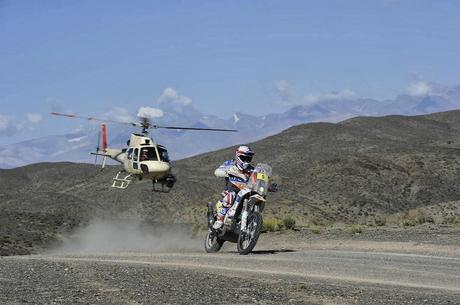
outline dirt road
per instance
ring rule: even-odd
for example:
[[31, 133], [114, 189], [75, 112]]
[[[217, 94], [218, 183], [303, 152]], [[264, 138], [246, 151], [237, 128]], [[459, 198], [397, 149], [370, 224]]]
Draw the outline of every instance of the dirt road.
[[460, 304], [460, 260], [458, 256], [387, 252], [362, 250], [341, 249], [277, 249], [264, 244], [253, 254], [239, 257], [229, 246], [223, 253], [211, 254], [196, 251], [167, 253], [122, 253], [49, 255], [6, 257], [0, 259], [0, 303], [5, 304]]

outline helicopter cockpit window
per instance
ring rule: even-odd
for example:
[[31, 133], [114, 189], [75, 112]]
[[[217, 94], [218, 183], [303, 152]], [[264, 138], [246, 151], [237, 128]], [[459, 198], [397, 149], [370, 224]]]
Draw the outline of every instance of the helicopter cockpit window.
[[137, 162], [138, 160], [138, 156], [139, 150], [136, 148], [134, 151], [133, 157], [133, 161]]
[[156, 152], [155, 147], [143, 147], [142, 149], [141, 147], [140, 157], [140, 161], [158, 161], [157, 153]]
[[128, 150], [127, 157], [130, 161], [132, 158], [133, 149], [131, 148]]
[[170, 161], [168, 153], [166, 149], [162, 147], [158, 147], [157, 146], [160, 157], [161, 161], [168, 162]]

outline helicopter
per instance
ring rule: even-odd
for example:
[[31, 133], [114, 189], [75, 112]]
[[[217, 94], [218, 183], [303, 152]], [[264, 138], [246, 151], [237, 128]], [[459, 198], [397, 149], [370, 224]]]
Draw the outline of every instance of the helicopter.
[[[169, 192], [173, 187], [176, 181], [176, 177], [171, 172], [172, 168], [166, 147], [155, 142], [153, 138], [149, 136], [148, 130], [155, 129], [189, 130], [223, 132], [237, 132], [237, 130], [229, 129], [203, 128], [154, 125], [148, 118], [140, 117], [140, 122], [124, 122], [62, 113], [54, 112], [50, 112], [51, 115], [102, 122], [96, 152], [91, 152], [95, 157], [97, 163], [97, 156], [103, 156], [102, 168], [105, 167], [107, 157], [112, 159], [122, 164], [123, 169], [119, 171], [114, 178], [111, 187], [119, 189], [126, 189], [131, 183], [135, 179], [141, 180], [148, 179], [152, 180], [153, 191], [158, 192]], [[107, 144], [107, 123], [111, 123], [122, 124], [141, 128], [141, 133], [132, 133], [127, 143], [127, 148], [120, 149], [116, 148], [109, 148]], [[158, 184], [161, 186], [159, 189], [155, 186]], [[101, 142], [102, 147], [99, 146]]]

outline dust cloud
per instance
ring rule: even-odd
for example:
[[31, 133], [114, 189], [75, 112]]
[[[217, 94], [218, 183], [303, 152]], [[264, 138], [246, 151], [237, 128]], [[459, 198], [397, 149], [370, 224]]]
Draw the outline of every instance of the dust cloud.
[[90, 253], [113, 252], [145, 252], [194, 251], [202, 249], [202, 241], [198, 239], [191, 239], [188, 227], [181, 225], [147, 225], [135, 220], [93, 220], [85, 227], [77, 230], [70, 235], [62, 236], [62, 243], [58, 246], [49, 252], [53, 254], [72, 253]]

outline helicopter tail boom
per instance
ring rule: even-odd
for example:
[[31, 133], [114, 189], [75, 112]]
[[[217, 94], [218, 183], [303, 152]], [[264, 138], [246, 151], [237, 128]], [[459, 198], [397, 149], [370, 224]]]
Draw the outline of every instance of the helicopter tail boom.
[[[112, 149], [108, 148], [107, 139], [107, 128], [106, 124], [101, 124], [101, 131], [100, 135], [102, 135], [102, 139], [99, 135], [98, 142], [98, 144], [96, 150], [96, 152], [91, 152], [91, 154], [96, 156], [96, 160], [97, 160], [97, 156], [101, 156], [103, 157], [102, 164], [102, 168], [106, 167], [105, 166], [107, 156], [108, 157], [112, 159], [121, 163], [123, 163], [124, 159], [124, 154], [123, 150], [119, 149]], [[99, 145], [101, 144], [103, 145], [100, 149]]]
[[104, 151], [91, 152], [90, 155], [103, 156], [104, 158], [108, 157], [112, 159], [121, 163], [125, 162], [124, 161], [124, 151], [121, 149], [114, 149], [108, 148]]

